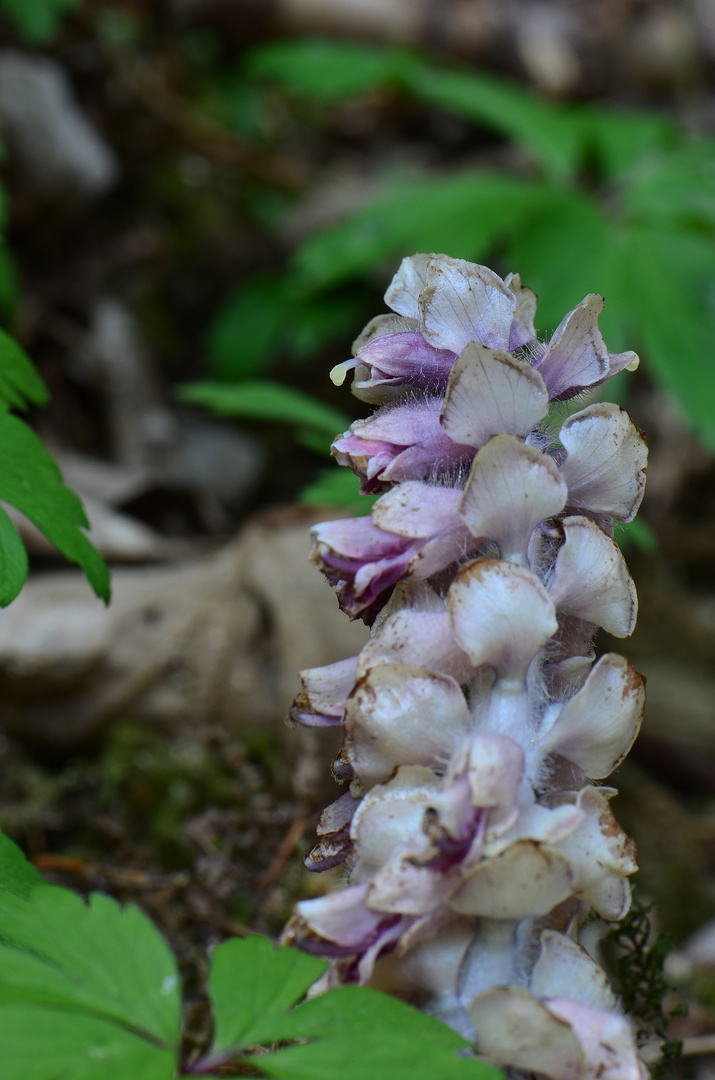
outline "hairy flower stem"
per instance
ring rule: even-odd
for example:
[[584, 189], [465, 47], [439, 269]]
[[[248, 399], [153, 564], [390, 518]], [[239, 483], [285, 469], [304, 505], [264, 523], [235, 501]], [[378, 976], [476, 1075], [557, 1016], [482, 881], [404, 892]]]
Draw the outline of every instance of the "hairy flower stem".
[[344, 745], [333, 772], [346, 789], [319, 819], [319, 842], [306, 861], [311, 871], [346, 864], [346, 888], [298, 904], [285, 936], [300, 947], [332, 959], [324, 984], [367, 982], [407, 997], [471, 1037], [489, 1061], [561, 1080], [636, 1080], [643, 1074], [633, 1035], [600, 969], [577, 943], [578, 925], [592, 912], [616, 921], [628, 911], [635, 852], [608, 808], [615, 789], [598, 786], [627, 754], [640, 727], [644, 698], [643, 678], [617, 653], [596, 659], [590, 643], [599, 625], [618, 638], [632, 633], [638, 607], [634, 585], [613, 535], [614, 523], [633, 520], [643, 496], [647, 452], [642, 435], [620, 407], [596, 401], [570, 414], [561, 404], [638, 365], [635, 353], [609, 354], [597, 326], [603, 299], [592, 294], [568, 314], [545, 346], [534, 332], [535, 297], [514, 274], [502, 280], [488, 268], [438, 255], [405, 258], [385, 297], [394, 315], [377, 316], [356, 341], [354, 360], [334, 369], [337, 383], [354, 368], [353, 393], [379, 408], [334, 441], [333, 454], [360, 477], [362, 491], [381, 493], [369, 517], [324, 523], [314, 529], [314, 559], [334, 586], [342, 609], [371, 626], [370, 639], [358, 657], [302, 673], [303, 689], [290, 715], [302, 725], [343, 727]]

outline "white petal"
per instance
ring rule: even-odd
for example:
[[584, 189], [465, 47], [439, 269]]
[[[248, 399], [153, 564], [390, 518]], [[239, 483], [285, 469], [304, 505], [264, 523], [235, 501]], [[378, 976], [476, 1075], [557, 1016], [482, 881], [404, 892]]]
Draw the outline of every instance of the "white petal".
[[585, 1062], [582, 1049], [569, 1024], [550, 1013], [543, 1004], [525, 990], [515, 987], [496, 987], [479, 994], [466, 1009], [475, 1031], [477, 1048], [489, 1061], [499, 1066], [511, 1066], [529, 1073], [543, 1074], [551, 1080], [586, 1080]]
[[563, 520], [565, 541], [558, 552], [553, 578], [549, 586], [549, 592], [558, 610], [600, 626], [616, 637], [625, 637], [632, 633], [637, 618], [637, 597], [634, 584], [619, 548], [593, 521], [584, 517], [570, 517]]
[[605, 378], [609, 369], [608, 353], [598, 327], [598, 317], [603, 308], [604, 302], [602, 297], [596, 294], [590, 294], [574, 309], [566, 315], [552, 337], [543, 356], [537, 366], [544, 379], [552, 399], [568, 396]]
[[466, 347], [452, 368], [441, 418], [442, 427], [455, 443], [481, 447], [493, 434], [504, 433], [525, 436], [547, 414], [549, 401], [547, 389], [541, 376], [530, 364], [512, 357], [508, 352], [493, 350], [472, 342]]
[[371, 669], [357, 684], [347, 704], [344, 725], [348, 757], [358, 777], [368, 786], [387, 779], [398, 765], [435, 765], [446, 760], [463, 740], [470, 727], [470, 715], [461, 689], [453, 679], [421, 667], [382, 665]]
[[574, 876], [570, 860], [554, 848], [524, 839], [512, 845], [499, 855], [484, 859], [460, 884], [449, 898], [450, 907], [462, 914], [498, 919], [517, 919], [545, 915], [572, 894]]
[[455, 528], [461, 530], [463, 524], [456, 508], [462, 493], [458, 489], [433, 486], [419, 481], [407, 481], [390, 490], [375, 503], [371, 512], [372, 522], [381, 529], [409, 538], [428, 538]]
[[561, 428], [560, 439], [568, 454], [561, 470], [569, 489], [568, 505], [598, 513], [607, 514], [621, 521], [631, 521], [636, 514], [643, 497], [648, 451], [642, 434], [633, 423], [627, 413], [614, 404], [597, 403], [571, 416]]
[[568, 997], [592, 1008], [611, 1011], [615, 1006], [615, 997], [604, 972], [583, 948], [563, 934], [546, 929], [541, 936], [541, 952], [532, 973], [529, 984], [530, 990], [537, 996], [543, 998]]
[[389, 860], [396, 848], [406, 847], [417, 855], [427, 850], [429, 842], [422, 828], [424, 813], [440, 785], [439, 778], [428, 768], [406, 766], [399, 769], [395, 777], [388, 783], [376, 786], [365, 796], [352, 819], [351, 836], [357, 847], [360, 860], [354, 876], [363, 880], [381, 868]]
[[574, 763], [591, 779], [603, 779], [612, 772], [628, 753], [640, 728], [645, 699], [644, 679], [625, 658], [617, 654], [608, 654], [600, 659], [589, 675], [583, 687], [564, 706], [553, 725], [540, 742], [545, 753], [555, 753]]
[[608, 805], [610, 797], [615, 793], [613, 789], [588, 787], [580, 791], [577, 804], [585, 813], [583, 822], [567, 837], [559, 843], [559, 851], [570, 860], [574, 881], [573, 894], [580, 897], [606, 919], [617, 920], [625, 915], [630, 905], [631, 892], [626, 879], [637, 870], [634, 846], [617, 823]]
[[525, 763], [524, 751], [520, 745], [508, 737], [496, 734], [474, 735], [469, 744], [468, 779], [472, 795], [472, 805], [478, 807], [498, 807], [511, 805], [514, 801], [523, 775]]
[[470, 342], [477, 342], [493, 349], [508, 349], [510, 329], [516, 305], [514, 294], [507, 288], [502, 279], [487, 267], [444, 256], [433, 257], [428, 267], [428, 283], [419, 296], [419, 306], [426, 340], [437, 347], [449, 349], [459, 355]]
[[486, 664], [496, 669], [500, 678], [512, 680], [523, 680], [529, 664], [548, 639], [556, 632], [557, 626], [553, 602], [537, 577], [522, 567], [499, 560], [479, 559], [463, 567], [457, 574], [448, 592], [447, 603], [457, 641], [475, 666]]
[[573, 1000], [570, 996], [544, 1001], [549, 1013], [569, 1024], [580, 1044], [585, 1058], [586, 1067], [585, 1080], [648, 1080], [650, 1074], [639, 1057], [633, 1032], [626, 1018], [600, 1009], [594, 1009]]
[[391, 309], [401, 315], [416, 319], [419, 315], [418, 304], [418, 296], [427, 283], [427, 268], [431, 260], [439, 257], [432, 254], [416, 254], [403, 259], [398, 270], [384, 296], [385, 302]]
[[516, 300], [516, 307], [514, 319], [519, 331], [515, 340], [515, 331], [516, 327], [512, 324], [509, 347], [511, 350], [537, 337], [534, 325], [537, 303], [537, 296], [533, 291], [523, 285], [519, 273], [509, 273], [504, 280], [505, 285], [514, 293]]
[[459, 511], [474, 537], [496, 541], [503, 557], [524, 563], [531, 534], [540, 522], [559, 513], [566, 503], [568, 490], [555, 463], [549, 456], [521, 442], [514, 435], [503, 434], [495, 436], [477, 453], [465, 491], [459, 503]]

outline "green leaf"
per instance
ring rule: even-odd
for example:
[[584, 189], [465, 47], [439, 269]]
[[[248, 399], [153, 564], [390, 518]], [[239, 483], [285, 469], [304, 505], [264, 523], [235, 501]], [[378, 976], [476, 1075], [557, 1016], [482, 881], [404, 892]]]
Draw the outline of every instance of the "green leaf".
[[337, 431], [345, 431], [350, 422], [341, 412], [296, 389], [280, 383], [264, 380], [235, 383], [197, 382], [178, 387], [177, 396], [179, 400], [204, 407], [221, 416], [283, 422], [325, 433], [332, 439]]
[[112, 898], [94, 893], [88, 905], [68, 890], [43, 885], [34, 888], [27, 900], [0, 891], [0, 1028], [2, 1036], [3, 1080], [108, 1080], [126, 1080], [127, 1075], [144, 1080], [168, 1080], [173, 1077], [181, 1014], [178, 975], [174, 958], [149, 920], [134, 905], [123, 909]]
[[380, 196], [362, 207], [348, 219], [313, 234], [296, 252], [293, 262], [294, 273], [306, 288], [325, 288], [374, 270], [383, 262], [399, 260], [408, 251], [449, 251], [452, 256], [473, 259], [484, 256], [502, 236], [518, 231], [523, 221], [539, 208], [554, 202], [554, 190], [538, 182], [519, 179], [502, 173], [474, 172], [443, 178], [412, 180], [398, 179], [386, 184]]
[[298, 1038], [311, 1040], [308, 1044], [288, 1047], [260, 1059], [260, 1068], [271, 1076], [286, 1080], [332, 1080], [339, 1075], [342, 1080], [363, 1080], [370, 1076], [388, 1076], [392, 1080], [427, 1080], [436, 1076], [443, 1080], [495, 1080], [503, 1077], [501, 1073], [476, 1059], [456, 1056], [469, 1050], [469, 1045], [451, 1029], [434, 1018], [418, 1012], [402, 1002], [367, 988], [343, 987], [308, 1001], [286, 1016], [278, 1025], [273, 1038], [283, 1041]]
[[[88, 523], [79, 499], [62, 483], [60, 471], [35, 434], [22, 420], [6, 412], [0, 412], [0, 501], [8, 503], [27, 517], [60, 552], [69, 561], [80, 565], [96, 594], [108, 602], [110, 594], [109, 574], [103, 560], [81, 529], [87, 527]], [[10, 542], [6, 523], [1, 523], [3, 548], [10, 558], [9, 565], [0, 567], [0, 588], [5, 604], [14, 597], [19, 580], [19, 565], [17, 551]]]
[[78, 7], [82, 0], [21, 0], [0, 0], [0, 11], [4, 12], [12, 21], [21, 37], [30, 45], [41, 45], [50, 41], [59, 28], [62, 20], [68, 12]]
[[663, 389], [674, 397], [695, 429], [710, 447], [715, 447], [715, 360], [711, 343], [715, 334], [715, 318], [708, 300], [709, 277], [702, 273], [707, 250], [715, 254], [711, 242], [677, 232], [635, 227], [630, 230], [622, 301], [632, 313], [646, 369]]
[[317, 997], [293, 1008], [324, 970], [325, 962], [289, 949], [274, 949], [265, 939], [251, 938], [229, 942], [214, 952], [209, 980], [215, 1023], [214, 1045], [204, 1069], [241, 1056], [241, 1051], [258, 1044], [304, 1040], [311, 1042], [250, 1058], [250, 1063], [271, 1076], [297, 1080], [333, 1080], [337, 1075], [349, 1080], [363, 1080], [371, 1074], [404, 1080], [494, 1080], [502, 1075], [475, 1060], [456, 1056], [468, 1049], [468, 1044], [447, 1026], [392, 998], [366, 988], [342, 988]]
[[353, 516], [364, 516], [370, 513], [372, 507], [378, 496], [359, 495], [359, 481], [356, 475], [346, 468], [339, 468], [334, 466], [319, 470], [314, 480], [300, 491], [298, 500], [302, 505], [315, 506], [337, 507], [349, 510]]
[[28, 860], [18, 846], [11, 841], [5, 834], [0, 833], [0, 889], [23, 899], [27, 899], [32, 889], [37, 885], [43, 884], [43, 880], [40, 874]]
[[532, 92], [515, 84], [482, 73], [441, 69], [424, 62], [407, 70], [406, 86], [414, 96], [497, 131], [519, 143], [540, 165], [546, 175], [555, 179], [565, 179], [573, 173], [579, 162], [582, 146], [582, 130], [577, 115], [539, 100]]
[[285, 282], [276, 275], [263, 275], [242, 284], [229, 295], [210, 324], [207, 336], [207, 344], [212, 372], [220, 379], [235, 380], [249, 378], [264, 371], [272, 358], [284, 333], [288, 298]]
[[8, 334], [0, 329], [0, 401], [11, 408], [25, 409], [28, 402], [38, 405], [45, 405], [49, 399], [49, 393], [31, 361], [20, 347]]
[[401, 80], [402, 75], [416, 62], [416, 57], [406, 50], [318, 39], [275, 42], [252, 51], [245, 64], [244, 71], [248, 76], [268, 79], [293, 92], [323, 103], [335, 102], [364, 93], [380, 85]]
[[619, 111], [585, 107], [574, 114], [579, 116], [585, 140], [590, 143], [603, 173], [608, 177], [617, 176], [645, 157], [658, 155], [675, 141], [676, 131], [672, 122], [654, 112]]
[[214, 950], [209, 977], [209, 988], [214, 1014], [214, 1040], [212, 1056], [237, 1046], [245, 1047], [274, 1041], [276, 1028], [284, 1014], [303, 998], [310, 986], [321, 976], [327, 965], [324, 961], [294, 949], [276, 948], [266, 939], [257, 935], [242, 939], [233, 939]]
[[28, 559], [26, 549], [6, 511], [0, 507], [0, 607], [4, 607], [11, 603], [20, 592], [27, 578], [28, 572]]
[[654, 219], [703, 223], [708, 226], [715, 226], [715, 140], [707, 139], [690, 144], [671, 154], [646, 161], [633, 175], [623, 193], [624, 207], [640, 220]]

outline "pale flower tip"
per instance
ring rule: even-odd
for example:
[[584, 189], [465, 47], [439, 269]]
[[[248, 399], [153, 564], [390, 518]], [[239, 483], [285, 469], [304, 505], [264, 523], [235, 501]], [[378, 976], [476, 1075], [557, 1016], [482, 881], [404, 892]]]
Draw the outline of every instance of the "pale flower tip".
[[329, 376], [332, 382], [336, 386], [342, 386], [345, 381], [347, 373], [354, 365], [354, 361], [347, 361], [334, 366], [330, 371]]
[[625, 370], [632, 372], [636, 371], [638, 369], [640, 362], [640, 358], [637, 353], [632, 353], [633, 359], [625, 366]]

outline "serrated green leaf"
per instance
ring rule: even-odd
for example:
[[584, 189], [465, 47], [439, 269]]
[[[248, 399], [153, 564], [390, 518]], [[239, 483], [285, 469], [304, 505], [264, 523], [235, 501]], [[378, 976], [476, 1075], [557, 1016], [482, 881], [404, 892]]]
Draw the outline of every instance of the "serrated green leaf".
[[242, 939], [232, 939], [213, 951], [209, 976], [209, 988], [214, 1018], [214, 1040], [212, 1057], [238, 1045], [243, 1047], [272, 1042], [283, 1015], [302, 999], [310, 986], [319, 978], [327, 966], [325, 961], [290, 948], [276, 948], [267, 940], [257, 935]]
[[7, 513], [0, 506], [0, 607], [5, 607], [13, 601], [21, 590], [27, 578], [28, 572], [28, 557], [24, 545]]
[[92, 894], [88, 905], [69, 890], [44, 885], [34, 888], [27, 900], [0, 892], [0, 1025], [6, 1007], [24, 1003], [29, 1011], [39, 1008], [99, 1019], [121, 1028], [156, 1048], [175, 1050], [180, 1024], [179, 980], [174, 957], [152, 924], [135, 905], [122, 909], [116, 901], [99, 893]]
[[378, 496], [359, 495], [359, 481], [356, 475], [346, 468], [331, 467], [319, 470], [314, 480], [300, 491], [298, 500], [302, 505], [315, 506], [339, 507], [350, 511], [353, 516], [364, 516], [370, 513], [372, 507]]
[[288, 90], [321, 102], [335, 102], [366, 92], [379, 85], [399, 80], [405, 70], [415, 62], [415, 57], [406, 50], [318, 39], [306, 39], [273, 43], [255, 49], [246, 60], [243, 71], [249, 76], [269, 79]]
[[0, 832], [0, 889], [23, 899], [27, 898], [34, 887], [43, 883], [42, 877], [32, 864], [28, 861], [21, 849], [5, 835]]
[[311, 1039], [308, 1044], [281, 1049], [259, 1060], [261, 1070], [282, 1080], [332, 1080], [339, 1075], [342, 1080], [363, 1080], [372, 1075], [389, 1076], [391, 1080], [428, 1080], [435, 1077], [445, 1080], [502, 1080], [502, 1073], [470, 1057], [456, 1056], [470, 1051], [469, 1044], [448, 1027], [434, 1018], [419, 1012], [402, 1002], [367, 988], [344, 987], [310, 1000], [282, 1018], [274, 1035], [276, 1040]]
[[179, 400], [191, 404], [200, 405], [221, 416], [284, 422], [313, 429], [326, 434], [332, 439], [337, 431], [344, 431], [349, 425], [349, 421], [342, 413], [296, 389], [280, 383], [265, 380], [233, 383], [198, 382], [184, 385], [178, 388], [176, 395]]
[[86, 905], [75, 893], [53, 886], [39, 885], [25, 899], [0, 891], [0, 1028], [2, 1035], [3, 1076], [13, 1080], [70, 1080], [124, 1080], [128, 1075], [145, 1080], [168, 1080], [174, 1072], [181, 1014], [179, 980], [175, 960], [160, 934], [137, 907], [122, 908], [112, 898], [96, 893]]
[[49, 393], [31, 361], [20, 347], [8, 334], [0, 329], [0, 400], [10, 408], [25, 409], [28, 402], [38, 405], [45, 405], [49, 399]]
[[[60, 471], [35, 434], [22, 420], [6, 412], [0, 412], [0, 501], [7, 502], [27, 517], [60, 552], [69, 561], [80, 565], [95, 592], [108, 603], [110, 592], [109, 574], [103, 559], [80, 529], [87, 527], [88, 523], [79, 499], [62, 483]], [[2, 591], [8, 592], [6, 580]]]
[[79, 6], [82, 0], [33, 0], [29, 3], [25, 0], [0, 0], [0, 9], [11, 19], [22, 38], [30, 45], [41, 45], [47, 43], [57, 31], [62, 20], [68, 12]]
[[408, 251], [448, 251], [455, 257], [474, 259], [484, 256], [499, 238], [517, 231], [523, 221], [541, 207], [550, 205], [555, 196], [553, 189], [536, 181], [524, 180], [500, 173], [476, 172], [442, 178], [413, 180], [399, 179], [386, 183], [382, 193], [344, 221], [315, 233], [295, 253], [293, 264], [294, 275], [309, 288], [325, 288], [373, 270], [383, 262], [399, 259]]
[[157, 1046], [114, 1024], [89, 1015], [81, 1016], [49, 1007], [7, 1004], [0, 1007], [0, 1014], [3, 1080], [124, 1080], [171, 1080], [176, 1076], [174, 1052]]

